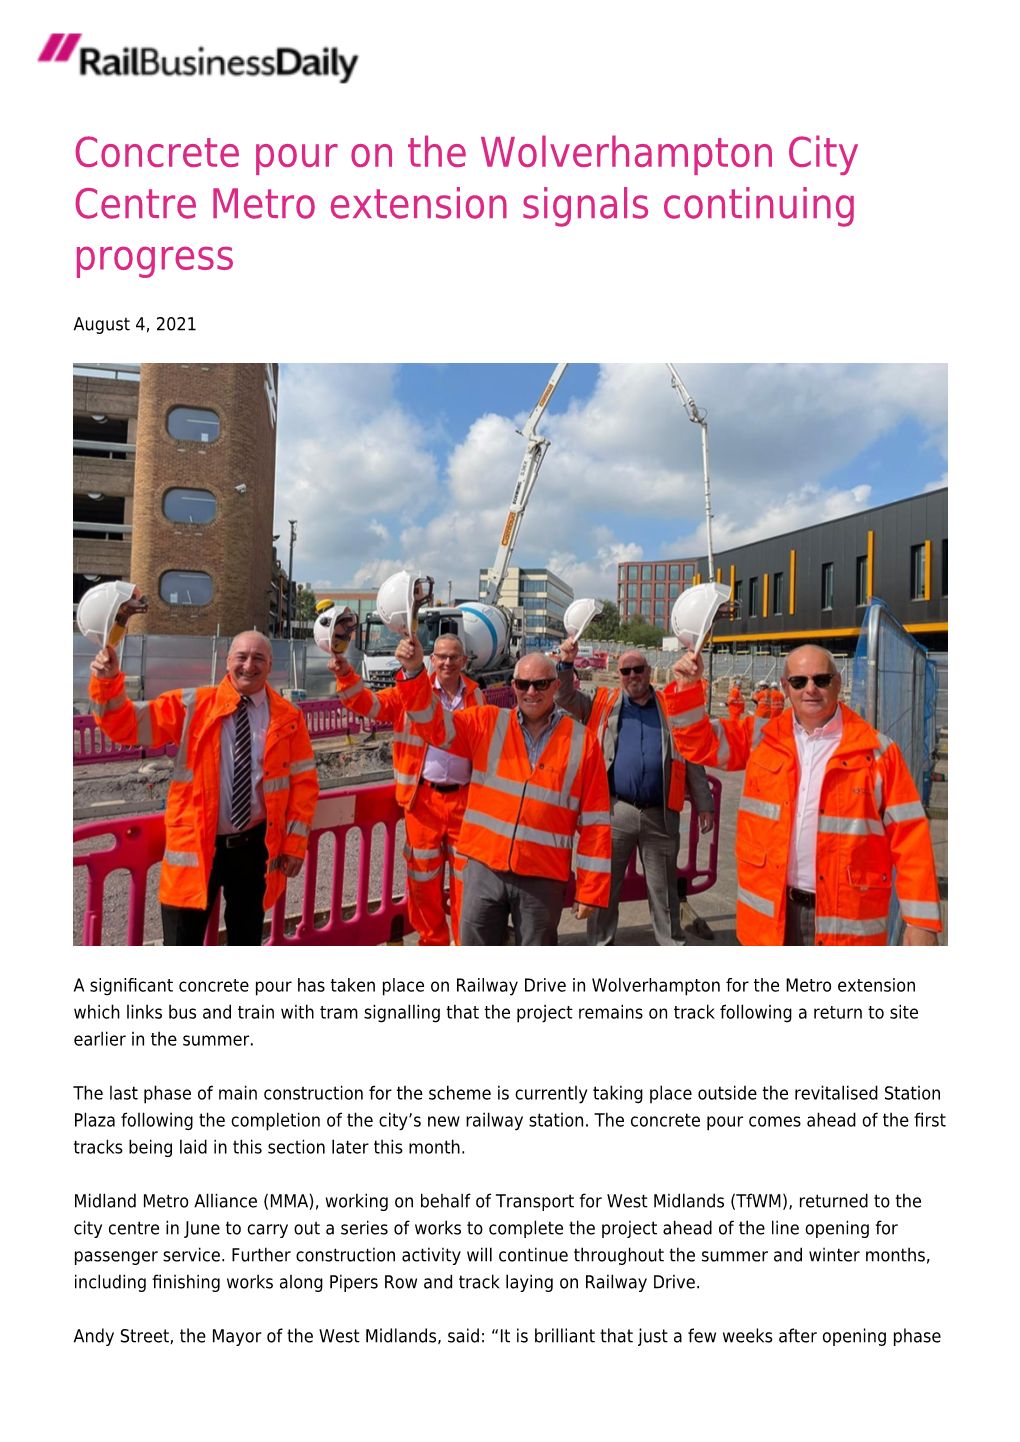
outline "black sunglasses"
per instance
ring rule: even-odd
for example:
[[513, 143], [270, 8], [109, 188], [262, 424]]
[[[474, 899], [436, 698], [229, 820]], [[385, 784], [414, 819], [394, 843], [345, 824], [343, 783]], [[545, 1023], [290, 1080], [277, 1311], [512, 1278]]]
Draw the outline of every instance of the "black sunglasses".
[[629, 676], [633, 674], [638, 675], [643, 674], [648, 667], [644, 665], [629, 667], [619, 667], [619, 674], [622, 676]]
[[810, 680], [819, 688], [828, 688], [836, 673], [824, 673], [811, 676], [797, 675], [782, 678], [793, 689], [799, 691], [804, 689]]
[[526, 692], [530, 689], [534, 689], [537, 692], [544, 692], [554, 683], [553, 679], [548, 678], [533, 680], [526, 680], [514, 678], [512, 683], [515, 689], [521, 692]]

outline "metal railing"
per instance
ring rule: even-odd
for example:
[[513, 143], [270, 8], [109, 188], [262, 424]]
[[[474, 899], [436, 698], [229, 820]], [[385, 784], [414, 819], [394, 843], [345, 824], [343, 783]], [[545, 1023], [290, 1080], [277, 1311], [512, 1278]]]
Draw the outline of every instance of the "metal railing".
[[902, 752], [919, 794], [924, 795], [926, 775], [934, 748], [934, 717], [938, 686], [938, 671], [929, 661], [928, 652], [907, 633], [882, 600], [874, 597], [867, 608], [854, 663], [850, 705], [875, 729], [890, 737]]
[[74, 437], [73, 442], [73, 449], [76, 453], [83, 451], [103, 454], [110, 459], [115, 458], [105, 453], [117, 451], [123, 456], [136, 454], [137, 447], [135, 443], [108, 441], [95, 441]]
[[107, 378], [132, 382], [139, 382], [141, 366], [134, 364], [126, 364], [74, 363], [72, 367], [73, 375], [84, 377]]

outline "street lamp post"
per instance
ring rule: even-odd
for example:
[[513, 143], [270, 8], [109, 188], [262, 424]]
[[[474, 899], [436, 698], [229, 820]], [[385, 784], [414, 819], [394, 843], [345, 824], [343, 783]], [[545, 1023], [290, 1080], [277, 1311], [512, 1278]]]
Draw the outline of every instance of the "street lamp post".
[[288, 639], [293, 640], [293, 630], [295, 591], [293, 576], [293, 557], [296, 532], [296, 519], [290, 519], [288, 523], [290, 527], [290, 540], [288, 570]]

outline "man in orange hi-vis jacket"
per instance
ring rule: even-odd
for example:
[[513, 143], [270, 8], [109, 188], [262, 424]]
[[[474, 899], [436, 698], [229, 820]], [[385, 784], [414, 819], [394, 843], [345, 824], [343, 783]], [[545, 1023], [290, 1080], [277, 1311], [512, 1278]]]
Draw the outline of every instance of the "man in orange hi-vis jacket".
[[405, 637], [395, 651], [407, 679], [399, 684], [411, 728], [431, 745], [442, 746], [472, 762], [471, 782], [457, 849], [464, 860], [460, 936], [461, 945], [504, 945], [508, 920], [512, 918], [517, 945], [556, 945], [575, 841], [576, 915], [582, 919], [609, 902], [611, 862], [611, 833], [606, 769], [596, 738], [581, 724], [557, 709], [555, 662], [534, 652], [518, 660], [513, 682], [519, 704], [515, 710], [487, 707], [455, 712], [444, 709], [432, 691], [418, 639]]
[[133, 702], [127, 695], [115, 648], [106, 646], [93, 661], [90, 689], [93, 713], [104, 734], [124, 746], [178, 745], [166, 805], [166, 842], [159, 887], [165, 945], [201, 945], [216, 893], [222, 888], [228, 945], [261, 945], [264, 912], [271, 908], [303, 864], [318, 796], [315, 759], [302, 713], [266, 684], [274, 660], [270, 641], [258, 632], [244, 632], [233, 639], [226, 663], [227, 675], [218, 686], [170, 691], [147, 702]]
[[777, 687], [773, 687], [769, 694], [769, 704], [770, 716], [773, 718], [781, 715], [785, 707], [785, 698], [782, 690]]
[[735, 682], [731, 688], [726, 702], [731, 720], [739, 720], [745, 713], [745, 700], [739, 682]]
[[830, 653], [808, 644], [788, 654], [781, 683], [791, 706], [777, 719], [708, 720], [700, 699], [701, 658], [688, 651], [672, 666], [676, 681], [664, 694], [678, 746], [690, 760], [721, 769], [746, 771], [737, 827], [737, 933], [743, 945], [886, 945], [893, 885], [906, 926], [904, 945], [935, 945], [942, 924], [939, 892], [927, 818], [899, 748], [839, 702], [840, 676]]
[[[456, 850], [467, 798], [471, 768], [469, 760], [422, 743], [421, 737], [413, 734], [404, 712], [404, 691], [398, 685], [373, 693], [342, 656], [332, 656], [328, 667], [336, 674], [338, 696], [343, 705], [365, 719], [387, 721], [394, 725], [393, 760], [397, 802], [404, 809], [408, 916], [422, 946], [449, 946], [451, 929], [455, 945], [458, 941], [462, 862]], [[485, 705], [484, 693], [477, 683], [462, 674], [467, 657], [459, 637], [441, 634], [433, 650], [433, 688], [442, 705], [450, 711]], [[450, 880], [450, 922], [448, 927], [444, 903], [443, 878], [448, 864]]]

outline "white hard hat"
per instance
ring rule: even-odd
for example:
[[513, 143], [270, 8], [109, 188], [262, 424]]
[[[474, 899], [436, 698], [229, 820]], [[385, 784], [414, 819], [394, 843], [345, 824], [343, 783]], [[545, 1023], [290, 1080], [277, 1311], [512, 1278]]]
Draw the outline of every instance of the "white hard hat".
[[377, 609], [385, 625], [397, 634], [403, 636], [412, 634], [418, 606], [429, 598], [433, 584], [432, 578], [406, 569], [391, 576], [380, 587], [377, 598]]
[[590, 621], [601, 615], [603, 608], [601, 601], [591, 598], [582, 598], [574, 601], [566, 609], [564, 616], [564, 625], [569, 636], [578, 641]]
[[77, 623], [80, 633], [101, 649], [110, 644], [110, 637], [115, 625], [118, 611], [124, 603], [134, 598], [136, 588], [131, 581], [120, 580], [103, 583], [88, 590], [78, 603]]
[[351, 609], [328, 601], [319, 604], [318, 611], [313, 628], [313, 639], [318, 647], [329, 655], [342, 655], [346, 651], [357, 624], [357, 619]]
[[671, 628], [675, 636], [695, 654], [700, 651], [719, 611], [730, 600], [730, 587], [715, 582], [697, 585], [683, 592], [674, 603], [671, 615]]

